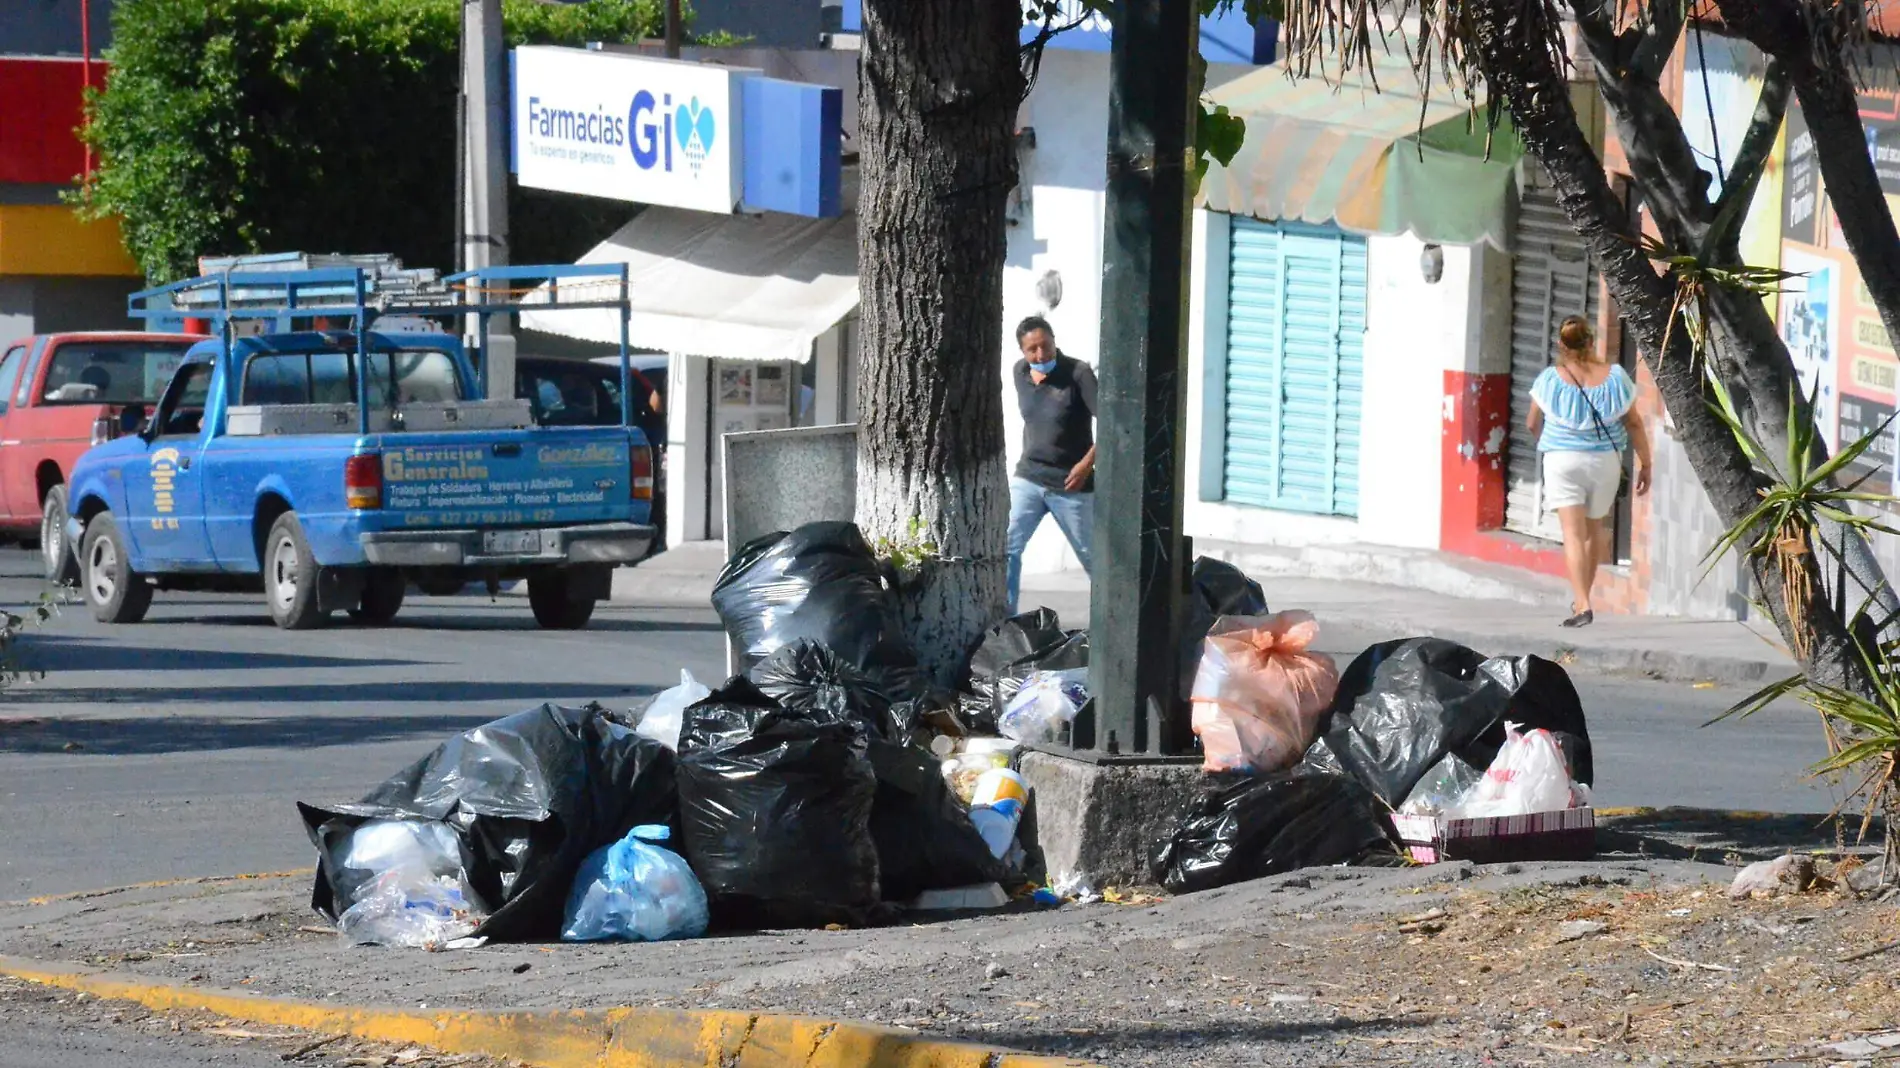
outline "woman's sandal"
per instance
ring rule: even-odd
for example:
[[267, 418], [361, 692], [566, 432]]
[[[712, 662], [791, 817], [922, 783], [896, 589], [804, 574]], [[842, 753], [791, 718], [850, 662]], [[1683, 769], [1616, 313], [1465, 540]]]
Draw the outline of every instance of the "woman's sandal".
[[1590, 625], [1594, 619], [1593, 610], [1585, 609], [1562, 621], [1561, 626], [1567, 628], [1578, 628]]

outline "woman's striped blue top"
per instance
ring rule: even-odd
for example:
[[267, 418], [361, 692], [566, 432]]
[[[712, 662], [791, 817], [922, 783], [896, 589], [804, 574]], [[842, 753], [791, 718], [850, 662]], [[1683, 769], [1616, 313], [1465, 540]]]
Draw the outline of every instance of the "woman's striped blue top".
[[1636, 384], [1622, 366], [1613, 366], [1605, 380], [1593, 387], [1579, 387], [1576, 378], [1551, 366], [1542, 371], [1533, 384], [1530, 396], [1544, 412], [1544, 423], [1538, 446], [1540, 452], [1565, 451], [1625, 451], [1629, 445], [1628, 433], [1622, 421], [1633, 405], [1636, 395]]

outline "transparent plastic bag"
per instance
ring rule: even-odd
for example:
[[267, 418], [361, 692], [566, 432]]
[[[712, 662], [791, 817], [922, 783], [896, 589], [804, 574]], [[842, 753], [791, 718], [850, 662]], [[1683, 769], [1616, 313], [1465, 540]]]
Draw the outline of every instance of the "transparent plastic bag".
[[465, 888], [457, 879], [431, 875], [414, 867], [396, 867], [377, 876], [338, 919], [338, 928], [345, 945], [372, 944], [405, 948], [441, 949], [448, 943], [472, 935], [483, 917], [470, 906]]
[[1518, 723], [1506, 723], [1506, 742], [1478, 785], [1446, 813], [1450, 818], [1467, 819], [1514, 816], [1565, 810], [1573, 806], [1580, 795], [1571, 776], [1561, 747], [1550, 731], [1540, 729], [1520, 734]]
[[1484, 773], [1454, 754], [1448, 754], [1445, 758], [1422, 778], [1398, 811], [1406, 815], [1437, 816], [1454, 807], [1481, 781]]
[[1008, 703], [998, 723], [1000, 733], [1011, 740], [1023, 742], [1046, 742], [1058, 740], [1062, 726], [1071, 723], [1089, 696], [1086, 688], [1088, 669], [1081, 668], [1056, 671], [1038, 671], [1029, 676]]
[[1318, 624], [1309, 612], [1292, 611], [1261, 617], [1221, 617], [1208, 632], [1193, 688], [1193, 730], [1201, 738], [1207, 771], [1244, 771], [1258, 774], [1282, 770], [1299, 761], [1316, 736], [1319, 720], [1332, 702], [1340, 676], [1330, 655], [1307, 651], [1318, 635]]
[[710, 922], [707, 894], [682, 856], [659, 844], [670, 840], [670, 829], [662, 825], [645, 825], [634, 828], [625, 838], [590, 855], [583, 864], [570, 893], [561, 938], [565, 941], [658, 941], [703, 936]]
[[697, 681], [690, 671], [681, 669], [679, 684], [656, 695], [643, 713], [635, 730], [636, 735], [658, 742], [671, 750], [677, 750], [685, 709], [711, 695], [711, 690]]

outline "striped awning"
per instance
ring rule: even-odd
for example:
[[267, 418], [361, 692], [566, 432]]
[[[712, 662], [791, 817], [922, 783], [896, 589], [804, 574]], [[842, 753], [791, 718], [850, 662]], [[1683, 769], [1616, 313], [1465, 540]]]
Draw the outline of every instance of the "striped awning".
[[1482, 132], [1470, 135], [1466, 104], [1449, 89], [1436, 89], [1428, 102], [1422, 96], [1417, 78], [1402, 55], [1380, 56], [1370, 77], [1360, 71], [1346, 78], [1292, 78], [1284, 66], [1265, 67], [1211, 91], [1209, 97], [1246, 121], [1244, 144], [1228, 166], [1212, 162], [1200, 188], [1199, 202], [1208, 209], [1276, 221], [1332, 222], [1354, 233], [1414, 233], [1425, 240], [1461, 244], [1485, 241], [1507, 249], [1510, 200], [1521, 146], [1508, 130], [1493, 138], [1488, 159]]

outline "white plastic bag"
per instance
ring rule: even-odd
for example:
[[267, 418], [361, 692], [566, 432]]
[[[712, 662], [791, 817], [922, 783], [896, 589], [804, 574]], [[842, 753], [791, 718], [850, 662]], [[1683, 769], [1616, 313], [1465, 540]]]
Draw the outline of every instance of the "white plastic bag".
[[345, 945], [375, 944], [408, 948], [440, 949], [455, 940], [470, 936], [483, 918], [470, 907], [463, 887], [457, 879], [428, 875], [412, 867], [396, 867], [378, 876], [339, 918], [338, 927]]
[[594, 851], [583, 863], [570, 892], [561, 936], [564, 941], [652, 941], [700, 937], [709, 926], [709, 903], [705, 891], [683, 857], [662, 845], [670, 838], [670, 829], [663, 825], [641, 825], [615, 844]]
[[699, 683], [688, 670], [681, 669], [679, 684], [658, 694], [646, 709], [635, 729], [637, 735], [661, 743], [670, 750], [677, 750], [685, 709], [712, 695], [710, 689]]
[[1457, 804], [1445, 813], [1449, 818], [1464, 819], [1515, 816], [1566, 810], [1581, 797], [1587, 798], [1587, 792], [1580, 794], [1571, 778], [1561, 746], [1549, 731], [1540, 729], [1520, 734], [1517, 724], [1506, 723], [1507, 740], [1481, 781]]
[[380, 875], [393, 870], [411, 869], [420, 874], [459, 880], [463, 874], [460, 844], [453, 831], [447, 824], [436, 821], [418, 820], [374, 819], [363, 823], [352, 831], [341, 857], [342, 866]]
[[1089, 697], [1086, 688], [1088, 671], [1084, 668], [1055, 671], [1041, 671], [1031, 674], [1008, 703], [998, 722], [998, 729], [1003, 736], [1018, 742], [1048, 742], [1058, 740], [1062, 726], [1072, 722]]

